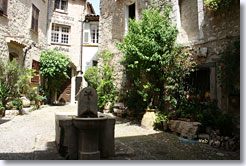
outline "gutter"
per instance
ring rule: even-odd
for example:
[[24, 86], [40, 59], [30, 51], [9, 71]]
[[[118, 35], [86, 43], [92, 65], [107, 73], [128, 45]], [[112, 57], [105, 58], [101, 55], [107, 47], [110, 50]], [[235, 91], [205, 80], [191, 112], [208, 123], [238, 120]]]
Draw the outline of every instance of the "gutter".
[[49, 22], [50, 8], [50, 0], [48, 0], [47, 4], [48, 6], [47, 11], [47, 15], [46, 28], [46, 50], [48, 47], [48, 32], [49, 24], [50, 20]]

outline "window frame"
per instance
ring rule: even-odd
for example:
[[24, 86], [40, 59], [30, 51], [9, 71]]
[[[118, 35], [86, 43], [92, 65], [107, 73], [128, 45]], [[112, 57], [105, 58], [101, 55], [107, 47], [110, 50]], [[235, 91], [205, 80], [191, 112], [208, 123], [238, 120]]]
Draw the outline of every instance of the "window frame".
[[[54, 3], [54, 11], [65, 13], [67, 13], [68, 9], [68, 0], [59, 0], [55, 0]], [[66, 3], [65, 9], [62, 9], [62, 2], [64, 2], [65, 1]], [[58, 4], [59, 2], [58, 6], [59, 5], [57, 9], [56, 2], [59, 1]]]
[[31, 26], [31, 30], [37, 33], [38, 33], [38, 27], [39, 23], [38, 25], [39, 19], [39, 14], [40, 10], [33, 4], [32, 5], [32, 11]]
[[[99, 25], [91, 24], [90, 27], [90, 32], [91, 36], [90, 34], [90, 40], [89, 40], [91, 44], [98, 44], [99, 42]], [[92, 27], [93, 27], [97, 28], [95, 30], [95, 39], [93, 39], [93, 31]]]
[[[68, 45], [70, 44], [70, 37], [71, 27], [69, 26], [57, 24], [53, 23], [51, 28], [51, 43], [57, 44]], [[61, 41], [64, 39], [62, 39], [62, 35], [68, 35], [67, 39], [67, 43]], [[56, 41], [55, 42], [54, 37], [52, 37], [53, 33], [54, 34], [58, 35], [58, 41]], [[68, 32], [62, 32], [63, 29], [61, 28], [67, 28], [68, 30]], [[56, 31], [56, 28], [58, 28], [58, 31]], [[54, 30], [53, 28], [54, 26]]]
[[2, 0], [2, 4], [0, 6], [1, 7], [0, 10], [0, 16], [7, 16], [8, 10], [8, 0]]

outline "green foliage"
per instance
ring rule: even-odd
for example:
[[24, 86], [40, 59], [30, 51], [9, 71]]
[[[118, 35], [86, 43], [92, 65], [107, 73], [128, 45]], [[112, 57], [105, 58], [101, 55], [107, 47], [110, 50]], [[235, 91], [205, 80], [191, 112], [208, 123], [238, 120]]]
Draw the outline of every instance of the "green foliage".
[[[191, 72], [195, 70], [196, 63], [189, 52], [181, 47], [175, 44], [178, 32], [175, 26], [171, 26], [170, 15], [170, 6], [165, 5], [164, 13], [161, 13], [156, 9], [154, 7], [149, 10], [143, 10], [142, 21], [130, 20], [128, 33], [124, 38], [123, 43], [118, 43], [117, 45], [124, 57], [122, 63], [124, 66], [128, 81], [125, 88], [129, 90], [126, 93], [126, 98], [128, 98], [127, 107], [133, 110], [141, 111], [142, 107], [144, 106], [148, 108], [157, 108], [160, 110], [164, 110], [165, 105], [171, 105], [174, 109], [186, 93], [185, 88], [185, 79]], [[129, 102], [132, 100], [143, 100], [138, 102], [139, 108], [136, 108], [136, 104]]]
[[0, 81], [0, 104], [1, 110], [3, 110], [4, 112], [7, 102], [8, 95], [9, 93], [9, 89], [6, 82], [4, 82]]
[[18, 111], [19, 109], [20, 114], [22, 114], [22, 110], [23, 104], [22, 100], [20, 98], [16, 98], [12, 100], [12, 106], [17, 108]]
[[235, 94], [239, 95], [240, 91], [240, 38], [235, 38], [234, 41], [230, 41], [224, 50], [220, 54], [221, 58], [219, 62], [220, 63], [220, 67], [218, 69], [219, 77], [219, 81], [225, 93], [226, 92], [228, 94]]
[[98, 105], [100, 110], [103, 110], [107, 102], [111, 102], [112, 104], [115, 100], [115, 97], [118, 92], [117, 91], [115, 88], [113, 74], [113, 68], [110, 62], [111, 58], [112, 60], [113, 54], [105, 49], [98, 54], [98, 57], [103, 59], [103, 65], [100, 67], [99, 67], [98, 71], [100, 71], [99, 76], [99, 84], [97, 89], [98, 95]]
[[40, 59], [40, 75], [42, 75], [48, 82], [48, 89], [49, 95], [55, 91], [61, 90], [60, 89], [62, 85], [63, 85], [66, 80], [65, 78], [69, 78], [68, 74], [68, 70], [69, 70], [71, 64], [71, 60], [66, 56], [56, 50], [57, 49], [52, 50], [48, 49], [48, 50], [42, 52]]
[[91, 67], [87, 69], [84, 75], [85, 82], [86, 80], [88, 84], [88, 86], [89, 86], [93, 88], [97, 89], [98, 85], [99, 78], [98, 77], [98, 68], [96, 67]]
[[232, 4], [234, 0], [205, 0], [204, 2], [204, 6], [208, 7], [210, 10], [215, 11], [219, 10], [220, 9], [228, 7]]
[[156, 112], [157, 118], [155, 119], [155, 123], [167, 122], [169, 119], [167, 114], [162, 112], [158, 110]]
[[28, 96], [31, 96], [31, 94], [35, 93], [32, 89], [31, 85], [30, 84], [30, 79], [37, 75], [35, 75], [35, 70], [31, 69], [25, 69], [23, 70], [15, 59], [13, 61], [7, 60], [9, 61], [4, 61], [0, 57], [0, 106], [4, 116], [5, 112], [5, 111], [7, 107], [7, 103], [10, 101], [11, 105], [8, 107], [17, 107], [17, 108], [21, 113], [22, 107], [22, 102], [19, 95], [24, 94]]

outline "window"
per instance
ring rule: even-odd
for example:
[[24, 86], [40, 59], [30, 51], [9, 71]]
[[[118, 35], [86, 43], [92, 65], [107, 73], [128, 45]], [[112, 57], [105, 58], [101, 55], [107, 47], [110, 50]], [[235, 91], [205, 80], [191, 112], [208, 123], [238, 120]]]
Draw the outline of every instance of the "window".
[[91, 25], [91, 42], [94, 43], [98, 43], [99, 39], [99, 26], [93, 25]]
[[8, 0], [0, 0], [0, 16], [3, 15], [7, 15], [7, 14]]
[[135, 3], [129, 6], [129, 18], [134, 19], [135, 19]]
[[70, 27], [64, 26], [53, 24], [52, 26], [51, 41], [55, 43], [68, 44], [69, 44], [69, 39]]
[[55, 7], [54, 5], [55, 10], [58, 10], [59, 12], [59, 10], [63, 12], [66, 12], [67, 10], [67, 4], [68, 6], [67, 0], [55, 0]]
[[125, 33], [129, 32], [128, 31], [129, 21], [129, 19], [135, 19], [136, 15], [136, 6], [134, 2], [132, 5], [126, 6], [125, 11]]
[[32, 68], [33, 69], [35, 70], [35, 74], [38, 76], [36, 76], [31, 79], [31, 83], [38, 84], [39, 84], [39, 75], [38, 77], [39, 73], [39, 62], [34, 60], [33, 59]]
[[38, 23], [39, 13], [39, 9], [34, 5], [32, 5], [32, 18], [31, 29], [36, 32], [38, 32]]

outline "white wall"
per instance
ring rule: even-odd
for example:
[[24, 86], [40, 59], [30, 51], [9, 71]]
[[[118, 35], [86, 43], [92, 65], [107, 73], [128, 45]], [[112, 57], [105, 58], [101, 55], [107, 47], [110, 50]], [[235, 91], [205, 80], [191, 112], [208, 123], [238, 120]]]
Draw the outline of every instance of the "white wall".
[[[85, 72], [88, 67], [92, 67], [93, 65], [92, 61], [95, 59], [98, 51], [98, 47], [96, 47], [84, 46], [83, 49], [82, 64], [82, 70], [84, 74]], [[83, 76], [83, 87], [87, 86], [87, 84]]]

